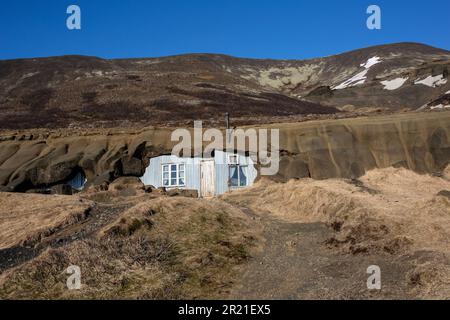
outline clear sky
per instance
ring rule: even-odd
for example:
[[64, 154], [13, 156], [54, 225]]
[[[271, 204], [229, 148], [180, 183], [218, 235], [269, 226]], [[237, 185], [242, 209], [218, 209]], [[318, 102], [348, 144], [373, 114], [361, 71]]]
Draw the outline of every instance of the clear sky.
[[[77, 54], [109, 58], [149, 57], [201, 52], [230, 54], [235, 56], [257, 58], [300, 59], [325, 56], [372, 45], [405, 41], [420, 42], [450, 50], [450, 0], [324, 0], [318, 1], [292, 0], [71, 0], [1, 0], [0, 5], [0, 59]], [[69, 31], [66, 26], [66, 8], [72, 4], [80, 5], [82, 15], [82, 30]], [[366, 26], [366, 8], [372, 4], [380, 5], [382, 12], [382, 30], [369, 30]]]

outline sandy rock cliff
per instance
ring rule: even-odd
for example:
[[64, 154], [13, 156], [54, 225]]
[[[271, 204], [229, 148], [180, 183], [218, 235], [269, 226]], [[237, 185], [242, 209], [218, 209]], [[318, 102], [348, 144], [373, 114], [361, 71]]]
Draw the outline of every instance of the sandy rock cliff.
[[[394, 166], [408, 168], [420, 173], [442, 173], [449, 162], [450, 158], [450, 112], [414, 113], [352, 119], [315, 121], [304, 123], [271, 125], [267, 128], [280, 128], [280, 170], [277, 179], [284, 180], [295, 178], [309, 177], [320, 179], [339, 177], [348, 178], [357, 178], [372, 169]], [[4, 191], [23, 191], [60, 184], [82, 170], [88, 179], [88, 185], [99, 185], [104, 182], [110, 182], [121, 176], [142, 176], [150, 157], [170, 153], [175, 143], [170, 141], [171, 129], [146, 128], [140, 131], [96, 131], [80, 132], [56, 131], [51, 133], [41, 130], [31, 131], [24, 133], [3, 133], [0, 137], [0, 188]]]

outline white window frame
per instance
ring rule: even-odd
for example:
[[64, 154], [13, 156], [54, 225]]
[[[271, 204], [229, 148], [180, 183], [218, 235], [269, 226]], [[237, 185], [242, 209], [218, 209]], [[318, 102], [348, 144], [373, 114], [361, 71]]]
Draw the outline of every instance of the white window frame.
[[[186, 164], [184, 163], [165, 163], [161, 165], [161, 178], [162, 186], [168, 188], [186, 187]], [[172, 180], [174, 179], [171, 174], [172, 172], [172, 166], [176, 165], [176, 184], [172, 184]], [[164, 177], [164, 173], [168, 172], [168, 179]], [[184, 184], [179, 183], [180, 179], [184, 179]], [[164, 185], [164, 180], [168, 180], [168, 185]], [[183, 170], [179, 170], [181, 166], [183, 166]], [[167, 169], [169, 170], [165, 170], [165, 167], [169, 168]]]

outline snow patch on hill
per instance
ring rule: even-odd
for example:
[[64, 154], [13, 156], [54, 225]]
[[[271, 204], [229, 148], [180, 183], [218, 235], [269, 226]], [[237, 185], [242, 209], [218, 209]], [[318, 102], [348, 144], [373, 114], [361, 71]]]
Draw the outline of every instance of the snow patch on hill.
[[435, 88], [436, 87], [443, 85], [447, 83], [447, 79], [444, 78], [442, 74], [432, 77], [434, 76], [429, 76], [426, 78], [422, 80], [417, 80], [413, 83], [416, 84], [421, 84], [426, 86]]
[[434, 106], [432, 106], [429, 108], [432, 110], [446, 109], [450, 108], [450, 105], [446, 105], [441, 104]]
[[367, 60], [367, 62], [360, 65], [360, 66], [366, 68], [364, 69], [368, 69], [377, 64], [382, 62], [381, 58], [377, 56], [376, 56]]
[[360, 64], [360, 67], [364, 67], [366, 69], [351, 78], [345, 81], [339, 85], [331, 88], [334, 90], [339, 90], [359, 85], [364, 84], [366, 79], [367, 79], [367, 74], [370, 68], [375, 65], [382, 62], [381, 58], [377, 56], [370, 58], [364, 63]]
[[357, 85], [364, 84], [365, 81], [367, 77], [368, 70], [365, 70], [361, 72], [337, 86], [332, 88], [332, 89], [337, 90], [346, 89], [344, 88], [352, 87]]
[[392, 91], [398, 89], [404, 85], [404, 83], [408, 80], [408, 76], [407, 78], [397, 78], [392, 80], [382, 81], [380, 83], [384, 85], [384, 89]]

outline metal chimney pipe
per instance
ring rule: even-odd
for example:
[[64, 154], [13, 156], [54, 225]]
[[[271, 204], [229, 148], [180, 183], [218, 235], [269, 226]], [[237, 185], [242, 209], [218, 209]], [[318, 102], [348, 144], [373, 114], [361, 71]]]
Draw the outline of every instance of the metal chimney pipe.
[[230, 119], [228, 111], [227, 113], [225, 113], [226, 129], [229, 129], [230, 127]]

